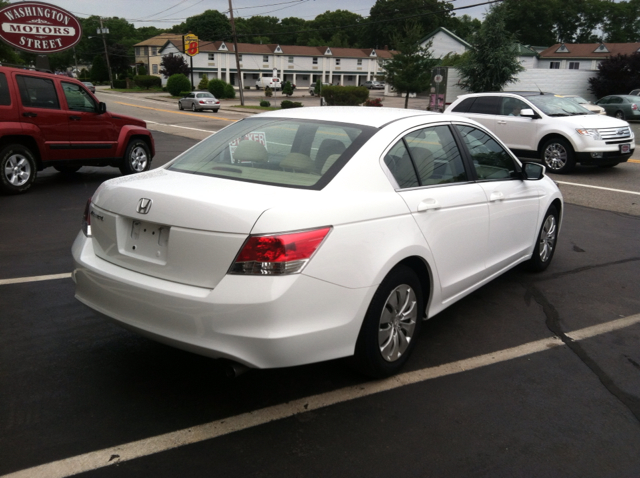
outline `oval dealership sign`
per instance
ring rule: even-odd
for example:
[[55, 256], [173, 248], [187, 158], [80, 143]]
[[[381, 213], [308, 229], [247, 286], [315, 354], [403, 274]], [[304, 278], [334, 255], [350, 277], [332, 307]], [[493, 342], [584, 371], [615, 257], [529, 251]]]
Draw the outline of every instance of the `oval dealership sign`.
[[63, 51], [74, 46], [81, 38], [82, 30], [78, 20], [69, 12], [53, 5], [39, 2], [21, 2], [12, 4], [0, 9], [0, 38], [13, 47], [32, 53], [45, 54]]

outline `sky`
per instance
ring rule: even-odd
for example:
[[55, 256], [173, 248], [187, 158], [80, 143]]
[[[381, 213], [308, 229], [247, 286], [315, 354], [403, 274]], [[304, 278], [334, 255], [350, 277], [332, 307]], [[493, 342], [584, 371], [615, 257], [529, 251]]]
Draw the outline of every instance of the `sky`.
[[[159, 28], [169, 28], [184, 21], [188, 17], [197, 15], [209, 9], [216, 10], [225, 13], [229, 11], [229, 0], [39, 0], [55, 5], [72, 13], [78, 17], [85, 18], [92, 15], [123, 18], [138, 27], [147, 26], [155, 26]], [[281, 18], [294, 17], [311, 20], [316, 16], [327, 11], [347, 10], [365, 17], [369, 15], [370, 8], [375, 4], [375, 0], [232, 0], [235, 17], [250, 17], [256, 15], [273, 16]], [[475, 18], [482, 19], [487, 8], [487, 5], [466, 9], [461, 9], [454, 12], [459, 16], [467, 14]], [[451, 0], [450, 3], [456, 8], [483, 3], [487, 0]], [[11, 4], [19, 4], [19, 1], [13, 0]]]

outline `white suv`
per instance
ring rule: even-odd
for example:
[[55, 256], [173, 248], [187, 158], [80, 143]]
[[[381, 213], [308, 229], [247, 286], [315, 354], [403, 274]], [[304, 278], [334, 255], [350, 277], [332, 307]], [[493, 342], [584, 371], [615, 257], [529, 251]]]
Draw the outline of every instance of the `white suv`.
[[577, 163], [607, 167], [611, 167], [628, 160], [635, 148], [634, 135], [627, 122], [610, 117], [592, 113], [572, 100], [552, 93], [530, 92], [503, 92], [499, 93], [481, 93], [462, 95], [446, 109], [445, 113], [462, 115], [477, 121], [493, 132], [518, 156], [541, 158], [550, 172], [566, 173], [572, 170]]

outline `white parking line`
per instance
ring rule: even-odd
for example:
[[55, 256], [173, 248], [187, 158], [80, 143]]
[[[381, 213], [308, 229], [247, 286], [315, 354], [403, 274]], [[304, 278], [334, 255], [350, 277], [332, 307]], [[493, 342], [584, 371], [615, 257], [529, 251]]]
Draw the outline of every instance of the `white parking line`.
[[72, 273], [63, 273], [61, 274], [48, 275], [40, 276], [35, 276], [19, 278], [9, 279], [0, 279], [0, 285], [23, 283], [43, 281], [50, 280], [70, 278]]
[[[515, 347], [439, 366], [402, 374], [383, 380], [366, 383], [321, 394], [215, 421], [193, 427], [76, 456], [8, 474], [2, 478], [62, 478], [184, 446], [200, 442], [274, 421], [363, 397], [436, 378], [463, 372], [545, 351], [564, 344], [558, 337], [550, 337]], [[573, 340], [581, 340], [640, 323], [640, 313], [599, 325], [577, 330], [568, 334]]]
[[176, 125], [166, 124], [156, 122], [149, 120], [143, 120], [149, 124], [154, 124], [154, 125], [178, 128], [196, 131], [209, 133], [210, 134], [214, 134], [218, 131], [215, 131], [200, 129]]
[[597, 189], [615, 192], [617, 192], [636, 195], [640, 195], [640, 192], [610, 188], [576, 183], [560, 181], [554, 181], [558, 184], [561, 184], [581, 187]]

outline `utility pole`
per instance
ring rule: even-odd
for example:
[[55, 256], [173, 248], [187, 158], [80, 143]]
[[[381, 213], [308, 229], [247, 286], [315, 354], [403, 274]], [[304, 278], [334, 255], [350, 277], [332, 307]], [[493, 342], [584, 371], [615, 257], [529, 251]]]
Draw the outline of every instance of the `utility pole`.
[[112, 75], [109, 58], [108, 51], [104, 34], [105, 33], [105, 29], [103, 26], [102, 17], [100, 17], [100, 28], [98, 33], [100, 33], [102, 37], [105, 53], [108, 70], [110, 84], [112, 90], [114, 87]]
[[229, 7], [230, 21], [232, 29], [236, 62], [237, 68], [237, 73], [239, 81], [239, 89], [240, 95], [241, 105], [244, 106], [244, 96], [243, 91], [244, 87], [243, 76], [240, 65], [238, 47], [236, 31], [233, 14], [232, 0], [229, 0]]

